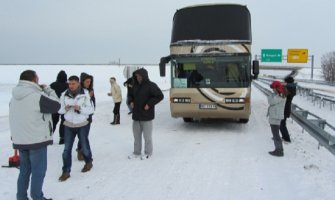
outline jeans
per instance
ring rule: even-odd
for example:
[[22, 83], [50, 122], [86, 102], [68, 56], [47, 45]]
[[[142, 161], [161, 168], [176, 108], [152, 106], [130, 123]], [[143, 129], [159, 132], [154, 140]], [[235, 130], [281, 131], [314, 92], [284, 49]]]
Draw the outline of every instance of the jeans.
[[[80, 149], [82, 149], [81, 145], [82, 147], [81, 142], [78, 134], [78, 140], [79, 140], [77, 144], [77, 150], [79, 151], [83, 151]], [[90, 126], [91, 128], [91, 123], [89, 123], [87, 129], [87, 133], [88, 131], [87, 136], [88, 137], [89, 136]]]
[[81, 144], [81, 149], [86, 163], [92, 162], [92, 155], [88, 138], [89, 128], [89, 124], [85, 125], [86, 126], [76, 128], [72, 128], [65, 126], [64, 141], [64, 149], [62, 157], [63, 157], [63, 173], [69, 173], [71, 172], [72, 160], [72, 149], [75, 138], [78, 133], [79, 140]]
[[27, 192], [29, 185], [31, 175], [30, 195], [33, 200], [43, 200], [44, 196], [42, 190], [44, 179], [46, 173], [47, 167], [47, 146], [38, 149], [30, 150], [19, 150], [20, 160], [20, 172], [18, 177], [17, 186], [17, 200], [27, 200]]

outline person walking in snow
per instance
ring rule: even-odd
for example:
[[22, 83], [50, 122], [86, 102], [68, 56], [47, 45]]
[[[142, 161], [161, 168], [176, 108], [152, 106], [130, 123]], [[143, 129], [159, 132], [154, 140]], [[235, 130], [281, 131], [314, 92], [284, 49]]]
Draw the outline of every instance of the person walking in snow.
[[268, 153], [273, 156], [278, 156], [280, 157], [284, 155], [282, 141], [279, 134], [280, 124], [284, 117], [285, 96], [284, 91], [282, 84], [278, 81], [273, 81], [271, 85], [269, 86], [272, 88], [273, 92], [272, 94], [268, 96], [268, 102], [269, 104], [267, 116], [269, 117], [269, 121], [273, 137], [274, 144], [275, 146], [275, 150]]
[[[134, 153], [128, 156], [129, 159], [139, 157], [142, 159], [147, 159], [151, 157], [153, 152], [152, 134], [153, 124], [153, 120], [155, 116], [155, 105], [159, 103], [164, 97], [163, 93], [157, 85], [149, 80], [148, 73], [144, 68], [134, 71], [134, 80], [133, 91], [129, 97], [129, 102], [133, 109], [132, 117], [133, 121], [133, 125], [134, 145]], [[143, 135], [145, 143], [144, 155], [141, 156], [142, 144], [142, 135]]]
[[120, 87], [117, 83], [115, 77], [111, 77], [110, 80], [111, 88], [110, 93], [106, 94], [109, 96], [111, 96], [113, 97], [114, 105], [113, 114], [114, 112], [114, 117], [113, 122], [112, 122], [109, 124], [115, 125], [120, 124], [120, 107], [122, 100], [122, 95]]
[[292, 101], [294, 97], [296, 94], [296, 83], [294, 83], [294, 78], [289, 76], [284, 79], [285, 83], [284, 86], [286, 89], [286, 99], [284, 111], [284, 118], [285, 119], [281, 120], [280, 127], [280, 131], [282, 135], [282, 139], [286, 142], [291, 142], [290, 136], [286, 125], [286, 119], [290, 117], [291, 111], [291, 107]]
[[[58, 73], [56, 81], [50, 84], [50, 86], [56, 93], [58, 97], [59, 98], [64, 91], [68, 89], [67, 76], [66, 72], [62, 70]], [[53, 113], [52, 115], [53, 127], [53, 132], [55, 132], [57, 124], [59, 120], [59, 118], [61, 119], [59, 127], [59, 144], [64, 144], [64, 115], [61, 115], [57, 113]]]
[[[93, 84], [93, 76], [83, 72], [80, 76], [80, 83], [81, 87], [87, 90], [88, 90], [91, 102], [94, 107], [94, 111], [96, 107], [96, 101], [94, 93]], [[76, 148], [77, 154], [77, 159], [80, 161], [84, 161], [84, 157], [82, 151], [80, 140], [79, 140], [77, 144], [77, 150]], [[91, 126], [93, 113], [89, 115], [88, 122], [89, 122], [88, 127], [88, 137], [89, 135], [90, 128]], [[79, 137], [78, 135], [78, 139], [80, 139]]]
[[85, 89], [81, 87], [80, 88], [79, 77], [75, 76], [71, 76], [68, 80], [69, 85], [69, 89], [65, 91], [62, 95], [60, 100], [61, 106], [59, 113], [64, 115], [65, 120], [64, 124], [65, 128], [64, 133], [64, 142], [63, 161], [62, 174], [59, 178], [59, 181], [66, 181], [70, 176], [71, 169], [72, 163], [72, 149], [75, 137], [78, 133], [79, 140], [81, 145], [83, 156], [84, 156], [85, 164], [81, 171], [84, 173], [91, 170], [93, 166], [92, 161], [92, 154], [88, 137], [89, 123], [89, 115], [93, 114], [94, 108], [91, 102], [89, 92]]
[[47, 168], [47, 146], [53, 143], [52, 136], [53, 132], [52, 125], [52, 118], [51, 114], [55, 113], [59, 110], [60, 106], [56, 93], [45, 85], [39, 85], [39, 78], [35, 71], [31, 70], [26, 70], [21, 73], [19, 82], [12, 92], [13, 97], [10, 101], [9, 113], [10, 131], [14, 149], [18, 149], [20, 158], [20, 170], [17, 182], [17, 191], [16, 198], [19, 200], [24, 200], [28, 199], [27, 191], [28, 189], [31, 175], [30, 194], [32, 199], [37, 200], [46, 200], [42, 191], [43, 183]]

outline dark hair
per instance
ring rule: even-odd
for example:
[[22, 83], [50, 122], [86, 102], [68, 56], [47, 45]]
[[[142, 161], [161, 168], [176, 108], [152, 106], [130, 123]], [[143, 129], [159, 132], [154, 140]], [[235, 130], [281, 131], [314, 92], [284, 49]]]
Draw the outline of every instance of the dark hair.
[[35, 71], [31, 70], [26, 70], [22, 72], [20, 76], [20, 80], [31, 81], [33, 81], [36, 77], [37, 76]]
[[294, 78], [290, 76], [288, 77], [287, 77], [283, 80], [287, 83], [293, 83], [294, 82]]
[[111, 77], [110, 79], [116, 81], [116, 78], [115, 77]]
[[74, 75], [70, 76], [68, 80], [71, 81], [75, 81], [79, 82], [79, 77]]

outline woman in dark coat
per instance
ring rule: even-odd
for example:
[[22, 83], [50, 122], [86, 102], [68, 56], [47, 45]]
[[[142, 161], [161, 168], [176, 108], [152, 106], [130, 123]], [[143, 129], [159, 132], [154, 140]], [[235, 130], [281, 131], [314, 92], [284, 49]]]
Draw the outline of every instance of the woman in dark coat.
[[[54, 90], [55, 90], [57, 96], [60, 98], [61, 94], [66, 90], [68, 89], [67, 76], [66, 72], [62, 70], [58, 73], [56, 81], [51, 84], [50, 87]], [[53, 133], [56, 129], [56, 127], [60, 117], [61, 119], [61, 120], [59, 128], [59, 138], [60, 136], [59, 144], [64, 144], [64, 125], [63, 125], [65, 118], [64, 120], [64, 115], [61, 115], [57, 113], [56, 113], [52, 114], [53, 129]]]
[[282, 139], [286, 142], [291, 142], [290, 136], [286, 125], [286, 119], [290, 117], [291, 111], [291, 107], [292, 101], [294, 97], [296, 94], [296, 83], [294, 83], [294, 81], [293, 77], [288, 77], [284, 79], [285, 83], [286, 91], [286, 99], [284, 111], [284, 119], [281, 121], [280, 126], [280, 131], [282, 135]]

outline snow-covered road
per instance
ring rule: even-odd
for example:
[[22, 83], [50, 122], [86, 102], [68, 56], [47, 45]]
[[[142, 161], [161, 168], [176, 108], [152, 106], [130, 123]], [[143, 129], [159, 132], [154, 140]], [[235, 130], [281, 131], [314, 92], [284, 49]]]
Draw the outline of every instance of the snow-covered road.
[[[284, 146], [285, 156], [281, 158], [272, 157], [267, 152], [274, 148], [270, 130], [266, 117], [267, 104], [265, 96], [254, 87], [252, 93], [252, 115], [248, 124], [242, 124], [220, 120], [206, 121], [185, 124], [182, 119], [170, 118], [168, 96], [165, 91], [165, 99], [156, 107], [156, 118], [154, 122], [154, 154], [152, 159], [143, 161], [138, 159], [128, 160], [126, 156], [132, 152], [133, 140], [131, 129], [132, 117], [128, 116], [125, 104], [121, 105], [121, 126], [113, 126], [109, 125], [113, 104], [109, 101], [102, 101], [98, 104], [91, 130], [90, 137], [94, 161], [93, 170], [85, 174], [79, 172], [84, 164], [74, 159], [71, 176], [66, 182], [58, 182], [58, 178], [61, 174], [63, 146], [56, 144], [49, 147], [48, 158], [48, 171], [45, 179], [44, 190], [46, 196], [58, 200], [104, 200], [108, 199], [139, 200], [180, 200], [255, 199], [259, 200], [278, 199], [314, 199], [331, 200], [335, 195], [335, 157], [325, 149], [318, 149], [318, 143], [307, 133], [303, 133], [300, 127], [289, 120], [288, 125], [293, 142]], [[0, 199], [15, 199], [16, 185], [18, 169], [1, 168], [0, 173]], [[4, 116], [0, 121], [0, 145], [1, 153], [0, 162], [5, 165], [12, 152], [8, 129], [4, 128], [8, 122]], [[59, 139], [55, 134], [55, 143]]]

